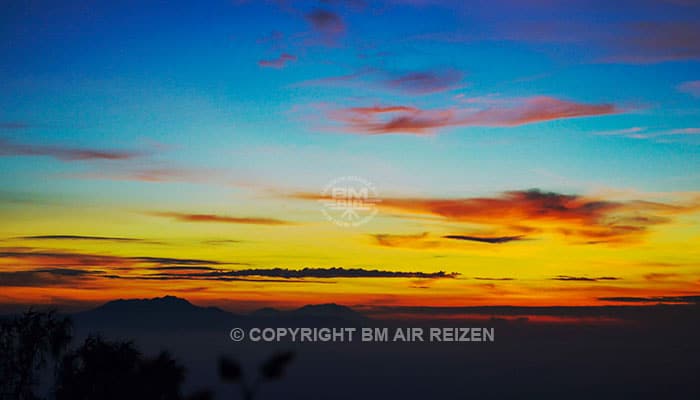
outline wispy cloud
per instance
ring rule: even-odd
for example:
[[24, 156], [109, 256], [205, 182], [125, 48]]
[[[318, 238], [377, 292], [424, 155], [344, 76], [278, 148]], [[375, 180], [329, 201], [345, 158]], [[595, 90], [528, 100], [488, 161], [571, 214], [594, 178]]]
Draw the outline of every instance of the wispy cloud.
[[669, 135], [700, 135], [700, 128], [696, 127], [692, 127], [690, 128], [683, 128], [673, 129], [665, 132], [662, 134]]
[[485, 237], [479, 236], [457, 235], [446, 235], [442, 238], [467, 241], [472, 241], [486, 243], [495, 244], [499, 244], [523, 240], [524, 236], [520, 235], [512, 236], [507, 236]]
[[668, 136], [677, 136], [700, 135], [700, 128], [693, 127], [651, 131], [646, 127], [632, 127], [623, 129], [597, 132], [594, 134], [602, 136], [620, 136], [635, 139], [656, 139]]
[[650, 273], [644, 275], [644, 279], [653, 282], [659, 282], [680, 277], [680, 275], [676, 273]]
[[267, 225], [294, 225], [294, 222], [271, 218], [261, 217], [247, 217], [230, 216], [211, 214], [193, 214], [173, 212], [149, 212], [148, 215], [172, 218], [179, 221], [188, 222], [199, 222], [244, 224]]
[[230, 269], [232, 265], [250, 265], [246, 263], [230, 262], [222, 262], [213, 260], [149, 256], [116, 256], [24, 248], [0, 248], [0, 259], [13, 259], [13, 270], [0, 272], [0, 285], [10, 287], [60, 286], [84, 289], [98, 287], [107, 280], [194, 281], [224, 281], [332, 283], [331, 279], [373, 278], [395, 278], [429, 280], [454, 279], [459, 277], [460, 273], [448, 272], [393, 271], [379, 269], [334, 267], [326, 268], [262, 268]]
[[601, 301], [631, 303], [665, 303], [696, 304], [700, 304], [700, 295], [688, 295], [686, 296], [662, 296], [640, 297], [601, 297], [597, 299]]
[[463, 87], [464, 72], [451, 68], [443, 69], [427, 69], [404, 72], [394, 72], [375, 67], [371, 68], [366, 67], [352, 73], [336, 76], [332, 76], [300, 82], [295, 86], [314, 86], [367, 87], [378, 90], [385, 90], [410, 95], [424, 95], [442, 92]]
[[585, 54], [592, 54], [599, 61], [611, 63], [646, 64], [700, 59], [700, 29], [694, 22], [678, 21], [634, 21], [612, 25], [606, 24], [599, 21], [579, 22], [564, 22], [546, 18], [535, 23], [517, 18], [509, 27], [504, 28], [502, 32], [495, 34], [495, 38], [504, 38], [509, 40], [539, 43], [565, 43], [584, 47], [588, 50]]
[[378, 245], [386, 247], [397, 247], [420, 248], [431, 248], [438, 247], [439, 243], [437, 240], [431, 239], [428, 232], [422, 232], [424, 233], [409, 235], [385, 234], [374, 234], [372, 236]]
[[105, 272], [92, 270], [63, 268], [45, 268], [19, 271], [0, 271], [0, 286], [7, 287], [37, 287], [66, 286], [75, 285], [105, 274]]
[[[479, 25], [477, 29], [464, 28], [451, 32], [429, 32], [416, 35], [413, 39], [437, 41], [452, 43], [471, 43], [490, 40], [503, 40], [534, 43], [541, 46], [560, 44], [575, 49], [578, 57], [587, 57], [597, 61], [619, 63], [646, 64], [700, 59], [700, 29], [697, 23], [697, 8], [680, 10], [670, 6], [671, 1], [650, 1], [631, 2], [626, 6], [622, 4], [617, 8], [590, 7], [590, 2], [583, 1], [565, 2], [539, 1], [509, 2], [495, 2], [501, 6], [492, 6], [492, 10], [482, 9], [483, 14], [475, 22]], [[441, 6], [456, 9], [464, 13], [464, 5], [459, 2], [440, 2]], [[624, 13], [625, 19], [619, 19]]]
[[434, 133], [444, 128], [463, 126], [509, 127], [567, 118], [607, 115], [622, 112], [619, 108], [611, 104], [586, 104], [542, 96], [514, 100], [511, 105], [498, 105], [481, 109], [469, 108], [421, 109], [413, 106], [401, 105], [344, 108], [333, 110], [327, 113], [328, 118], [338, 124], [339, 129], [352, 133], [369, 135], [392, 134], [407, 134], [424, 135]]
[[622, 278], [616, 277], [605, 276], [601, 277], [594, 277], [576, 276], [560, 275], [555, 277], [551, 278], [551, 280], [562, 281], [586, 282], [610, 281], [620, 280]]
[[506, 236], [485, 236], [463, 235], [453, 235], [431, 236], [429, 232], [424, 232], [419, 234], [399, 235], [401, 234], [375, 234], [371, 235], [378, 245], [386, 247], [396, 247], [420, 249], [429, 249], [441, 247], [450, 247], [447, 242], [456, 240], [461, 241], [469, 241], [492, 244], [500, 244], [515, 241], [524, 240], [522, 235]]
[[23, 248], [0, 248], [0, 258], [16, 260], [17, 264], [25, 266], [27, 265], [61, 267], [100, 266], [126, 266], [134, 264], [133, 260], [126, 259], [122, 257], [105, 255], [72, 252], [56, 250], [49, 250], [21, 247]]
[[142, 267], [158, 265], [185, 265], [189, 266], [196, 265], [229, 265], [238, 263], [221, 262], [214, 260], [185, 258], [150, 256], [120, 256], [89, 253], [29, 247], [0, 247], [0, 259], [14, 260], [15, 265], [26, 266], [57, 267], [66, 268], [89, 267], [106, 267], [121, 268]]
[[627, 128], [612, 130], [595, 132], [595, 135], [604, 136], [622, 136], [634, 138], [641, 138], [645, 137], [644, 132], [648, 129], [645, 127], [631, 127]]
[[700, 80], [695, 80], [697, 81], [690, 81], [684, 82], [678, 85], [677, 88], [680, 92], [686, 93], [691, 95], [695, 97], [700, 97]]
[[154, 271], [219, 271], [220, 269], [212, 267], [195, 265], [196, 266], [183, 265], [178, 266], [160, 266], [150, 267], [149, 270]]
[[487, 281], [511, 281], [515, 280], [514, 278], [506, 277], [501, 278], [481, 277], [473, 277], [472, 279], [476, 280]]
[[0, 122], [0, 129], [5, 130], [20, 130], [29, 128], [31, 125], [27, 123], [23, 122], [15, 121], [8, 121], [4, 122]]
[[383, 85], [391, 89], [396, 90], [410, 94], [427, 94], [441, 92], [453, 89], [460, 87], [464, 74], [458, 70], [450, 69], [445, 70], [434, 70], [411, 72], [392, 77], [381, 81]]
[[291, 54], [286, 53], [282, 53], [278, 58], [272, 59], [261, 60], [257, 63], [262, 67], [273, 68], [282, 68], [286, 67], [288, 63], [296, 61], [297, 57]]
[[375, 68], [363, 68], [355, 72], [343, 75], [331, 76], [302, 81], [295, 84], [294, 86], [300, 87], [315, 86], [350, 86], [355, 84], [362, 78], [375, 74], [378, 70]]
[[614, 54], [606, 58], [607, 61], [645, 64], [670, 61], [693, 60], [700, 59], [700, 28], [697, 23], [674, 21], [662, 22], [652, 21], [634, 23], [627, 25], [619, 33], [613, 33], [600, 44], [610, 47]]
[[246, 269], [230, 271], [220, 271], [195, 275], [190, 275], [190, 277], [212, 278], [233, 277], [272, 277], [289, 279], [298, 278], [316, 278], [320, 279], [337, 278], [407, 278], [436, 279], [440, 278], [449, 279], [457, 278], [460, 274], [441, 271], [437, 272], [411, 272], [358, 268], [352, 268], [333, 267], [329, 268], [310, 268], [294, 269], [282, 268], [260, 269]]
[[125, 160], [143, 156], [145, 152], [134, 151], [112, 150], [103, 150], [62, 146], [28, 144], [14, 143], [0, 139], [0, 156], [46, 156], [65, 161], [92, 160]]
[[128, 166], [128, 167], [108, 170], [102, 169], [88, 172], [66, 175], [71, 178], [123, 181], [149, 182], [153, 183], [170, 182], [203, 183], [210, 183], [233, 184], [233, 180], [226, 177], [222, 171], [210, 169], [192, 168], [164, 167], [140, 167], [135, 168]]
[[434, 281], [440, 279], [455, 279], [459, 277], [459, 273], [450, 273], [442, 271], [436, 272], [406, 272], [371, 269], [334, 267], [330, 268], [309, 268], [295, 269], [281, 268], [229, 270], [218, 270], [207, 268], [167, 268], [160, 267], [155, 269], [156, 273], [132, 275], [125, 274], [105, 276], [111, 279], [166, 281], [209, 281], [232, 282], [242, 281], [248, 282], [303, 283], [320, 283], [324, 284], [335, 283], [332, 279], [385, 278], [417, 279], [423, 281]]
[[137, 256], [133, 257], [125, 257], [126, 260], [140, 263], [160, 265], [189, 265], [187, 266], [196, 265], [222, 265], [239, 264], [237, 263], [221, 262], [219, 261], [203, 259], [178, 258], [150, 256]]
[[82, 241], [99, 241], [122, 242], [144, 242], [144, 239], [136, 238], [113, 237], [97, 236], [68, 235], [67, 235], [37, 235], [33, 236], [21, 236], [14, 239], [37, 240], [51, 240]]

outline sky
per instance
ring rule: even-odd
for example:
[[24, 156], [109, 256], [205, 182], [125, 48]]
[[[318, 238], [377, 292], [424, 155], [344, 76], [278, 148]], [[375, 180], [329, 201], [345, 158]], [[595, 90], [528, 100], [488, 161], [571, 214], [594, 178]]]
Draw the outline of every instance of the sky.
[[[352, 306], [597, 305], [655, 302], [661, 297], [698, 295], [700, 287], [700, 3], [692, 0], [587, 1], [524, 0], [468, 1], [389, 0], [265, 1], [69, 2], [23, 1], [7, 3], [0, 19], [0, 299], [5, 308], [48, 303], [81, 309], [110, 299], [178, 295], [200, 303], [238, 309], [334, 302]], [[371, 189], [376, 201], [363, 223], [344, 226], [328, 216], [329, 189], [350, 178]]]

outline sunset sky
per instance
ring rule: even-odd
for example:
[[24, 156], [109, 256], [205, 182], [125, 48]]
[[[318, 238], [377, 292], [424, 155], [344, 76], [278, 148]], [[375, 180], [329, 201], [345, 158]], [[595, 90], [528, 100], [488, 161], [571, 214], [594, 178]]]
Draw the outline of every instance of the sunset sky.
[[[569, 1], [540, 0], [440, 1], [415, 0], [259, 1], [232, 0], [207, 2], [160, 2], [16, 1], [4, 5], [0, 25], [0, 303], [7, 307], [54, 303], [78, 309], [112, 299], [177, 295], [196, 302], [243, 310], [266, 306], [291, 307], [311, 303], [334, 302], [352, 306], [581, 305], [621, 304], [700, 293], [700, 3], [691, 0]], [[378, 214], [358, 227], [342, 227], [328, 221], [322, 212], [323, 188], [335, 178], [360, 176], [376, 187]]]

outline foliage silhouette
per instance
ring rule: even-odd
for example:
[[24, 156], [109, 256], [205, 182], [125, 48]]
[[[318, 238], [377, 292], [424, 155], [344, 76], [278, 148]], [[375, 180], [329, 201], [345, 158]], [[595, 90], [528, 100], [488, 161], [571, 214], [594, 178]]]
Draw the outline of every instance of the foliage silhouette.
[[0, 322], [0, 399], [33, 400], [38, 398], [34, 391], [35, 386], [39, 383], [38, 375], [49, 359], [57, 361], [72, 339], [72, 327], [70, 319], [66, 317], [59, 317], [55, 311], [37, 312], [31, 309], [20, 316]]
[[137, 350], [132, 342], [109, 342], [97, 336], [89, 336], [81, 346], [64, 357], [58, 372], [55, 393], [56, 400], [81, 400], [96, 399], [109, 400], [113, 399], [146, 400], [182, 400], [181, 387], [185, 377], [185, 370], [166, 351], [153, 358], [146, 358]]
[[283, 377], [287, 367], [295, 357], [294, 352], [288, 351], [274, 354], [260, 366], [258, 375], [252, 382], [246, 379], [244, 372], [237, 361], [231, 358], [223, 356], [219, 359], [219, 374], [222, 380], [228, 383], [239, 383], [242, 396], [245, 400], [253, 400], [259, 391], [260, 386], [263, 382], [277, 380]]
[[[110, 341], [91, 334], [74, 350], [65, 352], [72, 339], [72, 324], [69, 318], [57, 316], [56, 311], [40, 312], [30, 310], [21, 315], [10, 319], [0, 320], [0, 400], [37, 400], [41, 398], [34, 392], [40, 382], [38, 376], [49, 360], [53, 360], [54, 385], [51, 398], [57, 400], [213, 400], [213, 392], [204, 390], [183, 397], [181, 388], [185, 378], [185, 369], [167, 352], [162, 352], [154, 357], [144, 356], [131, 341]], [[256, 397], [263, 383], [281, 379], [295, 356], [293, 352], [281, 352], [273, 355], [259, 366], [259, 370], [254, 380], [249, 381], [237, 361], [223, 356], [219, 361], [219, 374], [224, 383], [239, 383], [244, 400], [251, 400]]]

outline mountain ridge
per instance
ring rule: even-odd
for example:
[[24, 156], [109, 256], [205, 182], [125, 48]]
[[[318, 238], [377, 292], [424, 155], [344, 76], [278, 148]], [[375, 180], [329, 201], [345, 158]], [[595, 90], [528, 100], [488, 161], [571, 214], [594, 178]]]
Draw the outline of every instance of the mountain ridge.
[[168, 295], [163, 297], [120, 299], [109, 301], [90, 310], [72, 314], [77, 326], [87, 329], [102, 331], [114, 329], [186, 330], [229, 329], [236, 326], [245, 326], [256, 324], [273, 326], [278, 324], [301, 325], [316, 325], [324, 323], [335, 325], [341, 323], [362, 321], [368, 318], [349, 307], [332, 303], [307, 305], [291, 310], [283, 310], [267, 307], [245, 314], [232, 313], [217, 307], [205, 307], [196, 305], [184, 298]]

